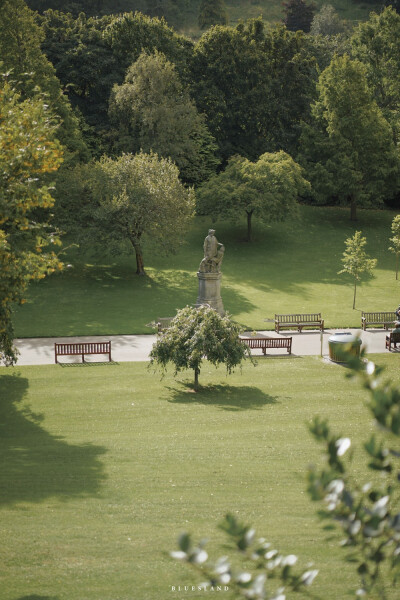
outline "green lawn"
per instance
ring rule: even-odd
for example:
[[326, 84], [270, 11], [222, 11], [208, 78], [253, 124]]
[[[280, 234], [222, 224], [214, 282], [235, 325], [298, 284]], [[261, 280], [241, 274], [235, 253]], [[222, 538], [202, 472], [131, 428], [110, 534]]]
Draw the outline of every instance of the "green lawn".
[[[319, 450], [305, 428], [314, 414], [329, 418], [337, 433], [350, 434], [356, 453], [354, 470], [362, 463], [361, 443], [374, 428], [363, 402], [364, 394], [356, 382], [344, 380], [344, 368], [313, 358], [281, 358], [260, 359], [256, 367], [249, 364], [227, 379], [223, 371], [205, 365], [201, 374], [202, 391], [195, 395], [190, 390], [191, 373], [176, 381], [169, 375], [162, 382], [142, 363], [101, 365], [24, 367], [0, 370], [1, 424], [0, 508], [3, 538], [0, 548], [0, 600], [158, 600], [166, 598], [187, 598], [184, 594], [172, 594], [170, 586], [200, 583], [192, 572], [164, 554], [175, 547], [176, 536], [183, 530], [210, 537], [209, 553], [227, 553], [220, 545], [224, 539], [215, 526], [229, 510], [243, 521], [249, 522], [283, 552], [299, 554], [302, 567], [311, 560], [321, 571], [313, 587], [317, 597], [326, 600], [346, 599], [358, 583], [352, 567], [342, 560], [346, 552], [337, 545], [341, 535], [324, 532], [316, 514], [318, 506], [311, 503], [305, 491], [305, 472], [310, 461], [319, 461]], [[387, 366], [392, 377], [398, 374], [398, 356], [380, 355], [372, 358]], [[190, 593], [190, 598], [197, 600], [205, 594]]]
[[[399, 305], [399, 282], [395, 280], [395, 256], [388, 250], [391, 223], [396, 213], [392, 211], [359, 210], [359, 220], [355, 225], [350, 222], [348, 209], [302, 206], [299, 218], [265, 228], [255, 223], [253, 243], [245, 243], [245, 218], [235, 226], [228, 223], [216, 223], [216, 235], [226, 246], [221, 293], [225, 308], [239, 322], [249, 328], [261, 330], [273, 327], [264, 319], [272, 319], [275, 313], [321, 312], [328, 327], [360, 326], [360, 310], [392, 310]], [[151, 333], [146, 324], [157, 318], [171, 316], [180, 308], [196, 302], [198, 287], [196, 272], [203, 254], [203, 241], [211, 222], [206, 217], [198, 217], [186, 237], [185, 244], [177, 254], [169, 257], [157, 256], [148, 246], [145, 250], [145, 261], [148, 277], [136, 277], [133, 256], [107, 257], [106, 253], [96, 258], [76, 249], [65, 259], [74, 267], [31, 286], [27, 303], [17, 308], [15, 316], [16, 335], [20, 337]], [[378, 259], [375, 277], [362, 283], [358, 290], [356, 311], [352, 309], [353, 286], [350, 277], [336, 274], [340, 270], [345, 239], [353, 235], [357, 228], [367, 237], [367, 252]]]

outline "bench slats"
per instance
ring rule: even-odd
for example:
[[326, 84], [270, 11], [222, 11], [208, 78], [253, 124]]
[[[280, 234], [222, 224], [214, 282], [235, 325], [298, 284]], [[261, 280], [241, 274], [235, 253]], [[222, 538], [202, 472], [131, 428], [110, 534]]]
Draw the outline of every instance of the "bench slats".
[[400, 332], [392, 332], [387, 336], [386, 337], [386, 342], [385, 346], [387, 349], [391, 350], [391, 346], [396, 344], [400, 344]]
[[285, 338], [255, 338], [257, 337], [245, 338], [241, 337], [240, 339], [251, 349], [262, 349], [264, 354], [266, 354], [266, 348], [286, 348], [289, 354], [291, 354], [292, 339], [291, 337]]
[[321, 316], [321, 313], [297, 313], [295, 314], [275, 314], [275, 330], [278, 334], [282, 325], [289, 327], [297, 327], [300, 332], [303, 327], [312, 326], [318, 326], [323, 332], [324, 326], [324, 321]]
[[82, 362], [84, 362], [84, 356], [88, 354], [108, 354], [109, 360], [111, 362], [111, 341], [106, 341], [102, 342], [92, 342], [70, 343], [54, 343], [55, 355], [55, 363], [58, 364], [58, 356], [78, 355], [82, 355]]
[[394, 311], [371, 312], [363, 311], [361, 313], [361, 321], [363, 330], [366, 330], [367, 325], [383, 325], [386, 330], [395, 322], [397, 318]]

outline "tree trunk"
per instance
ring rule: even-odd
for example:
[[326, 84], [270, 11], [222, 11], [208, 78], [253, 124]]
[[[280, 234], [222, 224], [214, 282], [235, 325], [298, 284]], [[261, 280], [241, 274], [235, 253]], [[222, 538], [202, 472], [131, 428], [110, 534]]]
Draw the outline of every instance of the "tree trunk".
[[350, 198], [350, 217], [351, 221], [357, 221], [357, 205], [356, 200], [353, 195]]
[[136, 261], [136, 274], [141, 276], [145, 275], [143, 257], [143, 255], [141, 247], [140, 242], [139, 242], [132, 239], [130, 240], [135, 251]]
[[247, 212], [246, 210], [247, 216], [247, 242], [251, 242], [252, 228], [252, 217], [253, 211]]
[[396, 280], [398, 280], [398, 273], [399, 257], [399, 253], [396, 253]]
[[355, 309], [356, 295], [356, 291], [357, 281], [355, 280], [354, 290], [353, 305], [353, 309]]
[[194, 383], [194, 390], [197, 391], [198, 391], [199, 385], [199, 378], [200, 370], [199, 368], [195, 368], [194, 371], [195, 376]]

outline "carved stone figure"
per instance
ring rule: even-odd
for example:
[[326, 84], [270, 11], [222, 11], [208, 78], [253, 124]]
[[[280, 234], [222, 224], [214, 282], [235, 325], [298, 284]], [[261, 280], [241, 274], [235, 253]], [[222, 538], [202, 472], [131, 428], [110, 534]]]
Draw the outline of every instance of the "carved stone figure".
[[204, 273], [219, 273], [225, 249], [224, 245], [218, 242], [215, 236], [215, 230], [210, 229], [206, 238], [205, 238], [203, 247], [204, 249], [204, 257], [201, 262], [199, 268], [199, 272]]

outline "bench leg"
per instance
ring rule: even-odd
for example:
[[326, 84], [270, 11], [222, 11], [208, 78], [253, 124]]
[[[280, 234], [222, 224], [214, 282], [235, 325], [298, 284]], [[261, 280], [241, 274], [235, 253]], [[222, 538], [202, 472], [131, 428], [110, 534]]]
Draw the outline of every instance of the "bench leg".
[[82, 363], [85, 363], [84, 356], [83, 352], [82, 355]]

